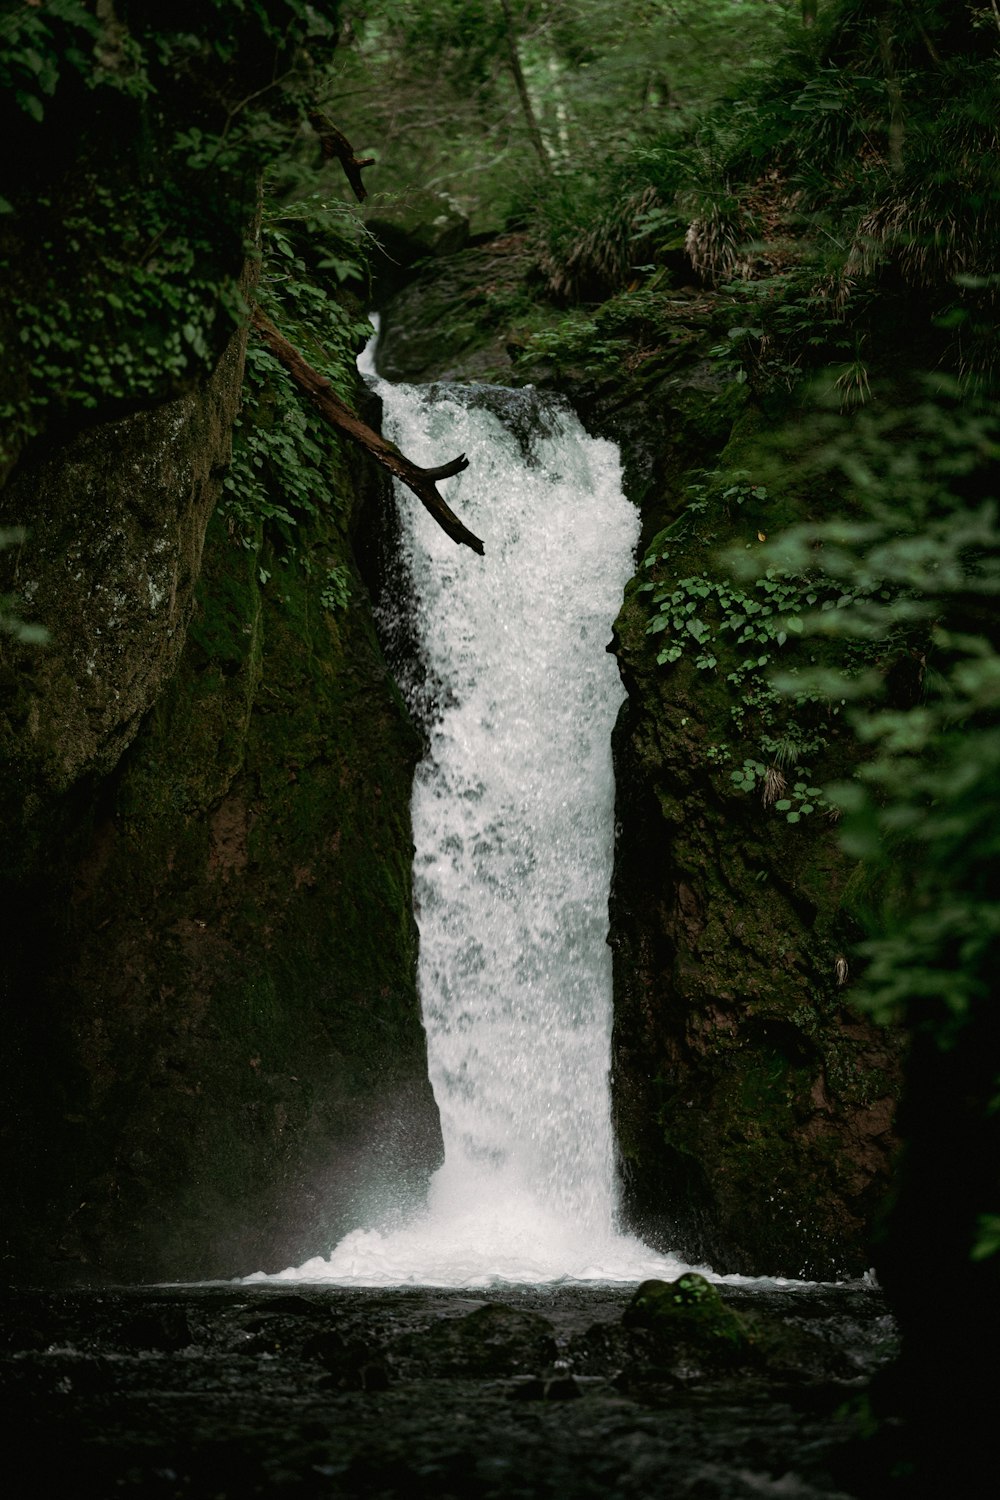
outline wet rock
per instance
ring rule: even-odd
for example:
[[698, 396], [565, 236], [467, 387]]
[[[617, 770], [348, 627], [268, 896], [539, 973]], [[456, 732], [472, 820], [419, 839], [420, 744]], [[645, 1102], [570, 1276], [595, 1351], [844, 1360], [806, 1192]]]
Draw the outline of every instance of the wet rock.
[[581, 1387], [572, 1375], [558, 1375], [545, 1384], [545, 1399], [551, 1401], [562, 1401], [579, 1399], [583, 1394]]
[[716, 1289], [698, 1273], [688, 1273], [673, 1281], [649, 1280], [641, 1284], [625, 1311], [622, 1319], [624, 1327], [649, 1329], [654, 1336], [656, 1355], [673, 1363], [688, 1366], [691, 1361], [711, 1367], [729, 1366], [743, 1362], [750, 1356], [752, 1343], [748, 1328], [742, 1318], [725, 1305]]
[[525, 1376], [515, 1380], [509, 1388], [509, 1395], [512, 1400], [519, 1401], [539, 1401], [545, 1399], [546, 1389], [546, 1382], [540, 1376]]
[[[88, 1493], [183, 1500], [285, 1496], [305, 1500], [660, 1500], [664, 1496], [727, 1500], [773, 1495], [805, 1500], [885, 1499], [891, 1489], [865, 1487], [866, 1454], [859, 1447], [848, 1466], [835, 1468], [844, 1444], [862, 1431], [834, 1378], [792, 1388], [751, 1364], [719, 1370], [696, 1383], [674, 1376], [651, 1356], [661, 1341], [652, 1327], [623, 1325], [627, 1289], [527, 1290], [475, 1306], [466, 1294], [413, 1291], [390, 1293], [321, 1289], [287, 1301], [264, 1290], [216, 1286], [24, 1295], [0, 1301], [0, 1397], [7, 1419], [4, 1490], [19, 1500], [78, 1494], [85, 1473]], [[758, 1316], [809, 1333], [835, 1359], [874, 1370], [888, 1348], [884, 1306], [877, 1296], [840, 1288], [791, 1293], [724, 1287], [722, 1296], [750, 1327]], [[176, 1352], [126, 1351], [126, 1333], [172, 1309], [186, 1319], [195, 1343]], [[23, 1348], [22, 1332], [44, 1329], [45, 1348]], [[246, 1341], [266, 1338], [272, 1347], [246, 1354]], [[653, 1297], [629, 1316], [652, 1317]], [[629, 1378], [610, 1380], [625, 1359]]]
[[572, 1374], [560, 1373], [550, 1377], [534, 1376], [523, 1377], [514, 1381], [508, 1392], [510, 1399], [517, 1401], [547, 1401], [551, 1402], [570, 1401], [578, 1399], [583, 1396], [583, 1390]]
[[301, 1347], [303, 1359], [322, 1365], [338, 1388], [373, 1391], [387, 1389], [390, 1383], [389, 1373], [381, 1349], [360, 1338], [345, 1336], [336, 1329], [324, 1329], [312, 1334]]
[[123, 1325], [122, 1336], [127, 1346], [133, 1349], [172, 1353], [190, 1346], [193, 1340], [191, 1326], [184, 1310], [178, 1307], [166, 1307], [137, 1312]]
[[[712, 605], [705, 605], [705, 623], [719, 649], [707, 671], [689, 654], [663, 660], [650, 603], [697, 576], [710, 591], [730, 577], [720, 559], [726, 545], [752, 547], [800, 517], [787, 497], [767, 496], [734, 514], [720, 493], [687, 509], [693, 468], [751, 472], [758, 460], [761, 418], [755, 406], [743, 411], [691, 383], [696, 344], [673, 382], [619, 397], [622, 417], [609, 411], [591, 430], [620, 437], [632, 493], [643, 496], [644, 542], [656, 559], [630, 584], [615, 629], [615, 649], [628, 697], [613, 738], [620, 832], [610, 910], [615, 976], [612, 1109], [624, 1168], [623, 1219], [646, 1242], [724, 1271], [826, 1280], [861, 1275], [869, 1263], [873, 1215], [888, 1185], [896, 1143], [891, 1120], [900, 1074], [900, 1037], [864, 1019], [847, 1004], [839, 960], [857, 932], [851, 866], [826, 818], [791, 826], [758, 795], [750, 797], [733, 783], [734, 769], [763, 755], [758, 729], [745, 733], [740, 691], [730, 691], [744, 651], [729, 640]], [[824, 730], [808, 775], [820, 785], [852, 772], [851, 752]], [[645, 436], [634, 431], [635, 417], [645, 417]]]
[[648, 1351], [652, 1343], [652, 1335], [640, 1328], [623, 1326], [621, 1322], [594, 1324], [571, 1340], [567, 1350], [567, 1357], [572, 1368], [578, 1375], [614, 1378]]
[[407, 195], [406, 200], [395, 205], [391, 214], [375, 214], [367, 220], [367, 227], [374, 236], [377, 246], [372, 256], [372, 269], [381, 292], [400, 284], [415, 263], [431, 258], [451, 256], [462, 250], [469, 237], [470, 221], [450, 196], [440, 193], [414, 190]]
[[393, 1354], [408, 1366], [432, 1364], [438, 1374], [472, 1373], [484, 1376], [510, 1375], [535, 1370], [552, 1362], [556, 1351], [552, 1325], [539, 1314], [510, 1307], [501, 1303], [488, 1304], [461, 1318], [441, 1320], [422, 1333], [407, 1336], [394, 1347]]
[[436, 380], [471, 382], [500, 378], [502, 384], [516, 384], [507, 343], [507, 324], [510, 308], [522, 295], [529, 264], [523, 236], [511, 234], [465, 250], [462, 254], [439, 259], [419, 270], [414, 280], [381, 304], [381, 330], [377, 353], [378, 371], [389, 379], [413, 382]]

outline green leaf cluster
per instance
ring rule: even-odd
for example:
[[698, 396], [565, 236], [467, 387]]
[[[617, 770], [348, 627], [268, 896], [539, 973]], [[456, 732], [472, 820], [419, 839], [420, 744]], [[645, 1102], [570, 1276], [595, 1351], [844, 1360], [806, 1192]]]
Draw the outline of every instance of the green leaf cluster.
[[[307, 551], [299, 550], [298, 533], [302, 521], [328, 508], [337, 489], [330, 479], [342, 463], [338, 437], [262, 344], [252, 340], [247, 351], [241, 411], [234, 430], [233, 461], [225, 479], [222, 505], [231, 527], [249, 550], [260, 551], [266, 537], [285, 566], [294, 560], [309, 571], [313, 565]], [[265, 211], [261, 232], [261, 258], [258, 299], [262, 309], [347, 402], [353, 400], [357, 381], [356, 354], [373, 331], [367, 318], [360, 316], [342, 283], [365, 280], [364, 237], [355, 215], [340, 202], [315, 193], [301, 201], [274, 207]], [[327, 570], [319, 598], [326, 610], [345, 608], [350, 596], [349, 574], [338, 564]]]
[[[735, 789], [761, 796], [764, 805], [784, 814], [794, 824], [818, 808], [829, 812], [830, 804], [802, 759], [826, 749], [831, 725], [840, 717], [847, 697], [800, 673], [801, 651], [788, 656], [802, 639], [808, 620], [848, 606], [867, 591], [834, 586], [822, 578], [773, 566], [745, 585], [733, 577], [712, 577], [707, 571], [679, 577], [672, 570], [671, 528], [655, 540], [644, 558], [643, 571], [652, 574], [637, 585], [636, 592], [648, 596], [653, 611], [645, 632], [661, 641], [655, 658], [661, 667], [688, 661], [695, 672], [722, 676], [733, 738], [757, 742], [757, 754], [745, 756], [729, 773]], [[717, 480], [725, 504], [766, 496], [767, 490], [737, 471], [731, 484]], [[711, 745], [705, 753], [712, 764], [732, 762], [729, 745]], [[778, 692], [772, 678], [784, 661], [791, 698]], [[692, 485], [694, 509], [700, 512], [708, 504], [706, 485]], [[790, 785], [784, 771], [795, 764], [797, 777]]]
[[[915, 409], [860, 413], [848, 430], [828, 420], [825, 442], [812, 459], [817, 470], [836, 473], [855, 507], [855, 520], [799, 526], [779, 541], [780, 556], [790, 565], [808, 555], [825, 576], [827, 588], [845, 589], [845, 605], [807, 622], [807, 629], [865, 644], [896, 632], [907, 641], [913, 687], [904, 699], [888, 677], [872, 672], [840, 682], [854, 733], [865, 755], [853, 780], [829, 791], [844, 812], [843, 839], [846, 850], [864, 861], [892, 860], [907, 873], [905, 900], [898, 895], [863, 948], [868, 963], [861, 999], [878, 1018], [929, 1028], [946, 1048], [980, 1004], [991, 1003], [1000, 938], [1000, 924], [993, 886], [1000, 841], [1000, 514], [994, 486], [1000, 436], [995, 410], [936, 380]], [[870, 581], [878, 576], [888, 587], [873, 591]]]
[[333, 40], [334, 5], [311, 6], [300, 0], [210, 0], [203, 6], [155, 4], [122, 10], [78, 0], [54, 0], [50, 5], [6, 7], [0, 21], [0, 84], [6, 85], [5, 148], [0, 174], [0, 271], [6, 294], [0, 309], [0, 471], [53, 421], [72, 423], [170, 398], [211, 369], [246, 311], [241, 286], [263, 166], [294, 152], [299, 123], [316, 86], [316, 72]]

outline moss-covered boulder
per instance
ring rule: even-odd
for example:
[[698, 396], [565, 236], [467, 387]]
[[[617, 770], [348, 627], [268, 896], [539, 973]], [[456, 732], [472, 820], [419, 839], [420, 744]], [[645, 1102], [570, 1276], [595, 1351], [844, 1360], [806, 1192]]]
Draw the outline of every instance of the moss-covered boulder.
[[671, 1282], [653, 1279], [642, 1282], [622, 1315], [624, 1327], [647, 1329], [653, 1333], [658, 1352], [668, 1351], [673, 1357], [694, 1357], [713, 1366], [733, 1365], [745, 1360], [750, 1350], [750, 1335], [741, 1317], [724, 1304], [716, 1289], [701, 1274], [689, 1272]]
[[508, 347], [513, 319], [531, 301], [524, 282], [529, 268], [525, 234], [509, 233], [428, 262], [403, 286], [393, 289], [380, 285], [381, 331], [378, 349], [378, 369], [386, 378], [409, 382], [449, 380], [521, 384], [524, 377], [516, 375]]
[[[603, 1325], [605, 1339], [629, 1341], [615, 1350], [623, 1358], [620, 1382], [625, 1389], [636, 1390], [644, 1380], [693, 1383], [727, 1380], [737, 1373], [742, 1383], [754, 1378], [812, 1390], [820, 1400], [830, 1400], [832, 1408], [847, 1397], [864, 1365], [856, 1350], [834, 1342], [816, 1316], [829, 1303], [830, 1291], [801, 1289], [790, 1296], [748, 1288], [718, 1288], [697, 1272], [689, 1272], [672, 1281], [650, 1280], [642, 1283], [623, 1312], [621, 1327]], [[600, 1345], [600, 1324], [586, 1335], [583, 1357]]]
[[383, 299], [409, 281], [414, 267], [425, 261], [455, 255], [463, 249], [469, 237], [470, 227], [468, 218], [448, 194], [426, 189], [411, 188], [389, 206], [384, 205], [374, 208], [367, 216], [366, 223], [374, 241], [371, 261], [372, 271]]

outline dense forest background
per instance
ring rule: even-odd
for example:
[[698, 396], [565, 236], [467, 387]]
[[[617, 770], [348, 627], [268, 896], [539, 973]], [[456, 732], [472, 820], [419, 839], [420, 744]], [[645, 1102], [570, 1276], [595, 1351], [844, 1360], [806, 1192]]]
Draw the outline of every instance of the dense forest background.
[[[2, 602], [7, 907], [16, 914], [7, 1001], [17, 1015], [62, 858], [105, 825], [108, 774], [137, 832], [158, 793], [131, 746], [183, 761], [168, 812], [182, 821], [232, 791], [247, 761], [205, 787], [197, 756], [245, 718], [260, 675], [258, 598], [358, 655], [375, 649], [350, 610], [368, 585], [343, 433], [308, 401], [266, 341], [251, 334], [237, 397], [251, 307], [269, 317], [344, 402], [359, 400], [353, 360], [368, 329], [366, 308], [401, 292], [435, 308], [451, 362], [480, 379], [552, 384], [597, 409], [670, 373], [696, 313], [709, 333], [704, 374], [741, 436], [724, 463], [689, 453], [681, 508], [647, 497], [642, 564], [626, 608], [663, 694], [714, 694], [728, 729], [700, 749], [706, 783], [751, 808], [780, 863], [818, 825], [849, 868], [834, 981], [860, 1013], [904, 1036], [903, 1152], [875, 1257], [904, 1326], [903, 1383], [912, 1423], [970, 1431], [988, 1412], [983, 1386], [957, 1376], [970, 1328], [990, 1347], [1000, 1335], [1000, 1023], [995, 994], [1000, 928], [994, 873], [1000, 846], [1000, 533], [997, 514], [998, 80], [1000, 17], [994, 0], [620, 0], [442, 0], [428, 4], [168, 3], [7, 0], [0, 9], [5, 160], [0, 192], [4, 551], [11, 566]], [[89, 642], [98, 677], [109, 668], [93, 610], [56, 569], [26, 589], [42, 514], [95, 463], [91, 436], [206, 397], [214, 401], [196, 520], [181, 527], [188, 573], [168, 635], [151, 633], [122, 705], [77, 696], [83, 665], [60, 652], [66, 638]], [[175, 670], [192, 616], [197, 693], [212, 694], [213, 733], [198, 742], [158, 692]], [[195, 612], [194, 590], [206, 518], [232, 549], [225, 627]], [[14, 1095], [51, 1054], [43, 1015], [66, 974], [18, 1020]], [[85, 555], [104, 522], [82, 483], [52, 554]], [[409, 981], [387, 974], [360, 927], [348, 961], [400, 999], [400, 1034], [413, 1020]], [[263, 727], [257, 732], [258, 785], [274, 771]], [[401, 873], [371, 896], [386, 907], [409, 887]], [[163, 435], [132, 428], [135, 464]], [[399, 920], [400, 974], [412, 957], [412, 932]], [[41, 1118], [27, 1102], [13, 1155]], [[68, 482], [50, 468], [60, 450], [73, 453]], [[14, 1172], [33, 1210], [30, 1162]], [[281, 786], [303, 769], [285, 748]], [[358, 824], [358, 860], [373, 833]], [[401, 726], [402, 760], [417, 753]]]

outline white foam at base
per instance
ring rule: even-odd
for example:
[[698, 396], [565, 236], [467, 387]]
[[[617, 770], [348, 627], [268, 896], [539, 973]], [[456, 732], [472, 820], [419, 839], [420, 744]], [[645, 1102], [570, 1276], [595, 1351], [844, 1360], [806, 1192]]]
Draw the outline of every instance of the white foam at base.
[[432, 1181], [426, 1209], [402, 1229], [386, 1232], [362, 1227], [347, 1235], [327, 1258], [319, 1256], [268, 1278], [260, 1274], [247, 1280], [312, 1281], [339, 1285], [456, 1287], [479, 1288], [508, 1284], [630, 1283], [652, 1277], [671, 1279], [691, 1268], [673, 1256], [657, 1256], [636, 1239], [609, 1231], [583, 1241], [576, 1225], [524, 1192], [517, 1184], [492, 1174], [472, 1183], [465, 1171], [449, 1173], [447, 1163]]

